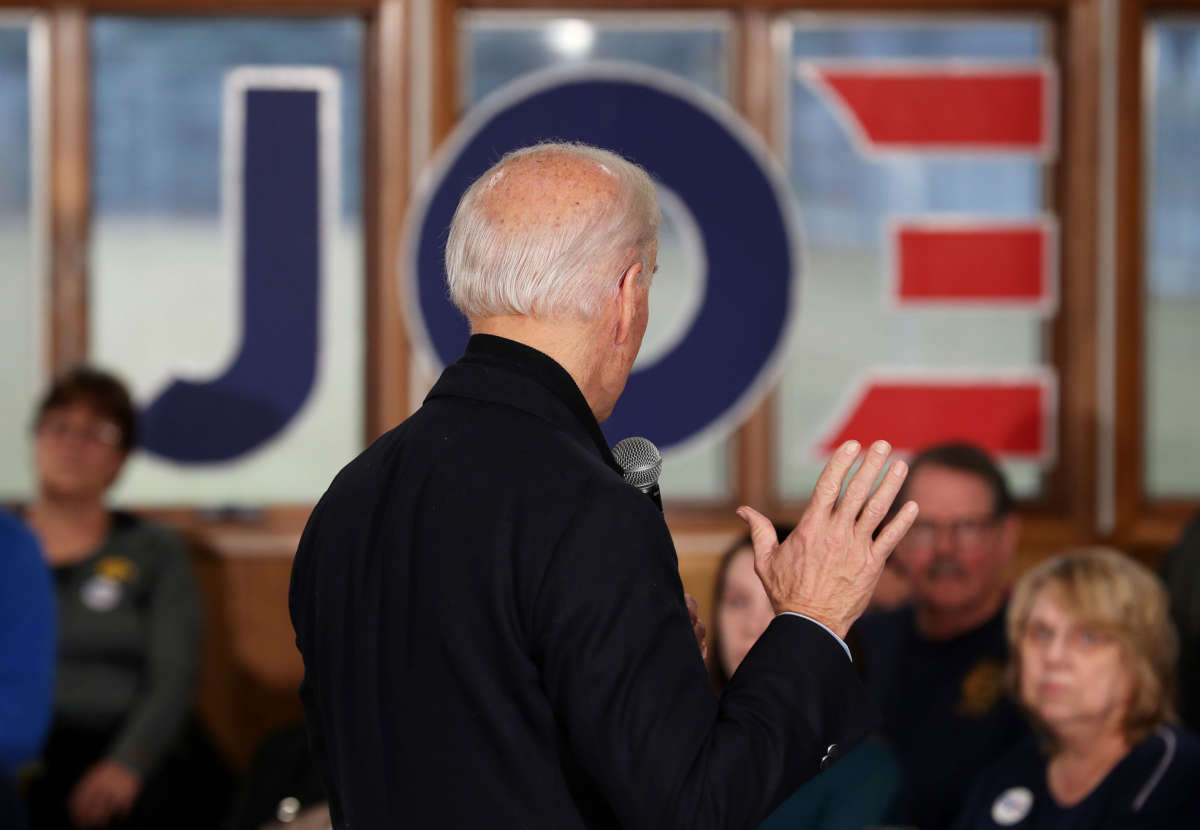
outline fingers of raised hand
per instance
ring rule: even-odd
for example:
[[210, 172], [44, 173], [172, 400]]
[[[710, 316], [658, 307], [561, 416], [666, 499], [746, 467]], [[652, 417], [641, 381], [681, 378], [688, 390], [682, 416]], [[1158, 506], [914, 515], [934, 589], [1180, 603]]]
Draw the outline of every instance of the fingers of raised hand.
[[861, 447], [857, 441], [852, 440], [841, 445], [825, 466], [815, 486], [809, 508], [831, 512], [837, 500], [848, 472], [857, 458]]
[[747, 506], [740, 506], [736, 512], [741, 519], [746, 522], [749, 528], [755, 555], [756, 565], [771, 553], [779, 544], [779, 540], [772, 522], [756, 510]]
[[880, 559], [889, 556], [903, 537], [911, 527], [918, 514], [917, 502], [909, 501], [900, 510], [897, 514], [883, 529], [872, 545], [872, 554]]
[[908, 466], [902, 461], [898, 460], [892, 463], [875, 492], [862, 510], [856, 525], [856, 529], [860, 535], [871, 536], [888, 512], [908, 472]]
[[871, 446], [858, 470], [852, 478], [841, 501], [838, 505], [836, 513], [839, 522], [845, 526], [853, 524], [867, 499], [891, 451], [891, 446], [885, 441], [876, 441]]

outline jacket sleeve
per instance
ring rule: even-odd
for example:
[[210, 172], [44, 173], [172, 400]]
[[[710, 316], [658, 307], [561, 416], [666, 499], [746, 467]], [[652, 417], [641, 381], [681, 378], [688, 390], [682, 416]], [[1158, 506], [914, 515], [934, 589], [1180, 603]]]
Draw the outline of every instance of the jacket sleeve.
[[51, 580], [36, 539], [14, 521], [0, 514], [0, 670], [0, 776], [13, 774], [19, 766], [37, 756], [50, 722], [55, 658], [55, 602]]
[[159, 529], [160, 537], [156, 541], [159, 568], [148, 599], [146, 685], [140, 698], [126, 719], [108, 754], [146, 777], [155, 769], [181, 734], [191, 708], [198, 663], [201, 624], [199, 602], [187, 548], [180, 537], [164, 529]]
[[536, 598], [536, 652], [548, 696], [564, 728], [571, 753], [597, 782], [624, 826], [636, 828], [752, 828], [806, 779], [816, 774], [831, 743], [844, 750], [867, 734], [878, 719], [839, 641], [813, 622], [791, 615], [778, 616], [748, 654], [719, 702], [711, 693], [685, 605], [674, 548], [660, 514], [640, 495], [601, 484], [582, 502], [556, 550]]
[[332, 827], [344, 827], [344, 816], [340, 797], [341, 783], [329, 779], [331, 750], [336, 736], [327, 737], [317, 685], [313, 682], [316, 643], [312, 635], [314, 625], [312, 604], [304, 599], [315, 595], [313, 584], [316, 577], [312, 548], [316, 543], [323, 510], [324, 498], [310, 514], [294, 559], [289, 586], [289, 614], [295, 634], [295, 643], [304, 660], [304, 675], [298, 692], [304, 711], [304, 721], [312, 762], [321, 777], [322, 786], [327, 794]]

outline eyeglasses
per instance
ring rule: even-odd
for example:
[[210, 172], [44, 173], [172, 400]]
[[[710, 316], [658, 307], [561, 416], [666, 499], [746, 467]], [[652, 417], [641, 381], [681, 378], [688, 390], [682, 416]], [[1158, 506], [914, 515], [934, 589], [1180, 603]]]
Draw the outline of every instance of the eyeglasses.
[[1022, 629], [1022, 637], [1028, 644], [1041, 649], [1048, 649], [1061, 636], [1066, 647], [1076, 651], [1088, 651], [1114, 641], [1114, 636], [1097, 628], [1084, 625], [1071, 625], [1064, 628], [1057, 628], [1042, 622], [1028, 621]]
[[56, 441], [62, 441], [72, 435], [76, 435], [91, 444], [115, 448], [121, 444], [122, 432], [117, 425], [109, 421], [100, 420], [77, 424], [73, 423], [69, 418], [52, 416], [46, 417], [38, 427], [38, 433]]
[[995, 516], [986, 517], [965, 518], [944, 522], [920, 520], [914, 523], [902, 540], [903, 545], [910, 548], [927, 548], [935, 546], [945, 531], [955, 546], [970, 547], [983, 543], [998, 524], [999, 518]]

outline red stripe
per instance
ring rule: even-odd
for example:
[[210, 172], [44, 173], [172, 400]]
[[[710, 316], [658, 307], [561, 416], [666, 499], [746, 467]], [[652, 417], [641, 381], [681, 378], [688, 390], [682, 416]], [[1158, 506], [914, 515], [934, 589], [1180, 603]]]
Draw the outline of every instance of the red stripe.
[[846, 414], [840, 426], [820, 444], [821, 451], [829, 453], [846, 440], [855, 439], [865, 444], [878, 439], [888, 440], [898, 450], [912, 452], [942, 441], [963, 440], [978, 444], [996, 455], [1044, 456], [1048, 450], [1042, 428], [1050, 402], [1044, 386], [1036, 381], [994, 382], [981, 381], [961, 384], [879, 381], [871, 385], [852, 411]]
[[1043, 227], [967, 228], [943, 229], [901, 225], [896, 234], [897, 291], [901, 301], [947, 300], [985, 300], [1030, 302], [1044, 299], [1048, 293], [1047, 231]]
[[998, 73], [941, 70], [924, 72], [898, 72], [891, 74], [852, 68], [818, 68], [821, 77], [857, 118], [870, 141], [879, 148], [926, 145], [971, 147], [976, 145], [1034, 152], [1045, 146], [1048, 136], [1045, 107], [1048, 84], [1044, 72], [1029, 69]]

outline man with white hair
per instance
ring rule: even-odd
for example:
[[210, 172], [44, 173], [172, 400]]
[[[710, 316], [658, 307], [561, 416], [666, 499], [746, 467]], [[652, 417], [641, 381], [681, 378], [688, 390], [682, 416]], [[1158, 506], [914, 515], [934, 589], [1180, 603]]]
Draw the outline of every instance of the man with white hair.
[[881, 441], [868, 451], [840, 501], [837, 496], [861, 448], [853, 441], [834, 455], [796, 532], [780, 544], [765, 516], [740, 508], [755, 537], [756, 567], [778, 615], [745, 659], [720, 702], [711, 696], [678, 575], [676, 555], [660, 511], [624, 481], [599, 428], [623, 390], [646, 328], [659, 218], [652, 183], [641, 169], [612, 153], [581, 145], [546, 144], [511, 153], [479, 178], [464, 194], [451, 226], [446, 255], [451, 298], [470, 320], [472, 335], [462, 359], [446, 369], [418, 412], [374, 443], [339, 474], [309, 519], [294, 565], [289, 606], [306, 668], [301, 692], [335, 827], [751, 828], [800, 784], [874, 727], [875, 716], [839, 639], [865, 608], [884, 561], [917, 513], [909, 504], [872, 540], [906, 474], [897, 461], [872, 497], [871, 489], [891, 450]]

